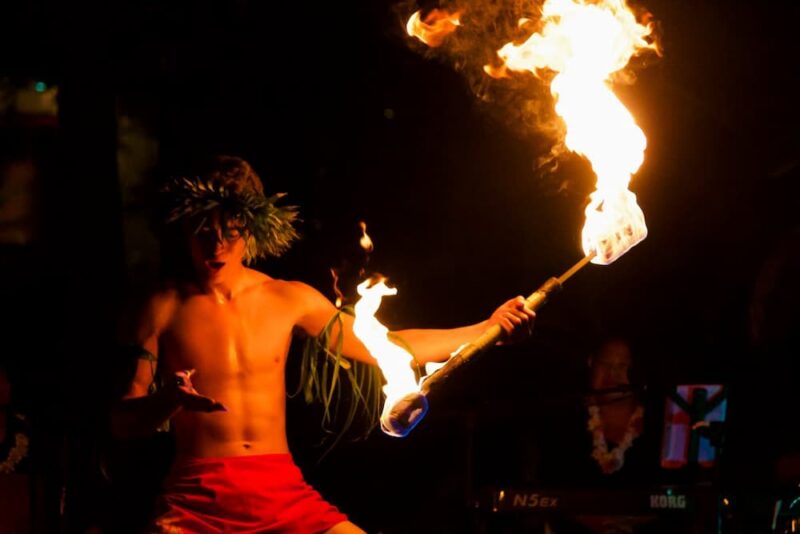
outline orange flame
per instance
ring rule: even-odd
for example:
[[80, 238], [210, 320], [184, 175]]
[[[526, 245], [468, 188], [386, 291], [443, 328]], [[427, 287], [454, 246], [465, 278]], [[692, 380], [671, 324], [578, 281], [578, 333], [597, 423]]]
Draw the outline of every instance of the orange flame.
[[626, 67], [631, 57], [645, 50], [656, 50], [656, 45], [648, 40], [653, 28], [639, 24], [623, 0], [601, 0], [588, 4], [582, 0], [547, 0], [542, 8], [543, 29], [518, 45], [509, 42], [497, 52], [509, 70], [537, 73], [546, 69], [557, 72], [549, 86], [556, 102], [555, 108], [566, 124], [566, 146], [589, 160], [597, 177], [596, 191], [591, 194], [582, 235], [584, 254], [597, 254], [591, 262], [604, 265], [612, 262], [648, 235], [643, 214], [636, 202], [636, 196], [627, 189], [631, 178], [643, 163], [646, 138], [630, 113], [610, 89], [612, 75]]
[[386, 396], [382, 417], [386, 416], [395, 403], [408, 394], [419, 391], [419, 386], [412, 368], [413, 356], [407, 351], [388, 339], [389, 330], [374, 317], [380, 305], [383, 297], [397, 294], [396, 288], [388, 288], [383, 278], [365, 280], [356, 288], [361, 297], [355, 305], [355, 317], [353, 327], [354, 332], [375, 359], [386, 381], [383, 390]]
[[343, 301], [343, 295], [338, 285], [339, 277], [337, 272], [334, 268], [330, 268], [330, 272], [332, 276], [333, 280], [333, 286], [334, 292], [336, 296], [335, 304], [336, 308], [341, 308]]
[[446, 37], [451, 33], [456, 30], [460, 23], [461, 12], [450, 13], [444, 10], [436, 9], [432, 9], [424, 19], [421, 18], [421, 10], [414, 13], [407, 22], [406, 27], [408, 35], [415, 37], [430, 47], [434, 48], [442, 45]]
[[374, 250], [374, 246], [372, 241], [370, 237], [366, 232], [367, 226], [365, 222], [361, 221], [359, 224], [361, 228], [362, 232], [362, 236], [360, 239], [360, 245], [368, 254]]

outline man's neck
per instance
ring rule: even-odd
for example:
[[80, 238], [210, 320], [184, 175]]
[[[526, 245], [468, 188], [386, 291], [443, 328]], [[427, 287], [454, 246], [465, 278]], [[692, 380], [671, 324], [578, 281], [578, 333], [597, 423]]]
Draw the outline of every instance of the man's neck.
[[201, 284], [202, 289], [207, 293], [212, 295], [220, 302], [226, 302], [230, 301], [249, 286], [249, 278], [245, 267], [241, 266], [240, 268], [230, 274], [224, 279], [219, 280], [207, 281]]

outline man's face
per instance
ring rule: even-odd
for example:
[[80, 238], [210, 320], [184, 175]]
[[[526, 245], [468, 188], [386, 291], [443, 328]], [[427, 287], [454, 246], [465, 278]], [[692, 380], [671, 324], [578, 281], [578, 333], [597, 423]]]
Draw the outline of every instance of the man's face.
[[223, 225], [218, 211], [213, 211], [198, 229], [193, 229], [190, 234], [190, 247], [191, 255], [196, 272], [202, 279], [211, 281], [223, 279], [238, 271], [241, 267], [246, 251], [246, 237], [244, 229], [238, 227], [230, 221]]
[[597, 355], [592, 359], [591, 370], [591, 385], [593, 390], [599, 390], [613, 388], [630, 384], [629, 373], [632, 358], [630, 350], [627, 344], [621, 341], [611, 341], [605, 345]]

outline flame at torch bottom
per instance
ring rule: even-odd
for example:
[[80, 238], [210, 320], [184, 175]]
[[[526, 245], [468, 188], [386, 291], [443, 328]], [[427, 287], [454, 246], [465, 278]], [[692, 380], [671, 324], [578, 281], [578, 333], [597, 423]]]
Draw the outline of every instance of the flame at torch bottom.
[[381, 430], [386, 434], [395, 437], [405, 437], [412, 431], [428, 412], [429, 405], [426, 394], [421, 392], [414, 392], [406, 395], [393, 404], [391, 408], [387, 411], [385, 410], [380, 419]]

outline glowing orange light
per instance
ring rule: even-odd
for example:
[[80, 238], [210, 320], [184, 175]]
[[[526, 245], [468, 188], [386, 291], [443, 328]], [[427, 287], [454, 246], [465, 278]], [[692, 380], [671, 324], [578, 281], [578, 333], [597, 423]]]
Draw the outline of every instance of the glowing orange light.
[[374, 246], [372, 241], [370, 237], [366, 232], [367, 226], [365, 222], [361, 221], [359, 224], [361, 228], [362, 232], [362, 236], [360, 239], [360, 246], [368, 253], [374, 251]]
[[436, 9], [432, 9], [423, 20], [421, 16], [421, 11], [417, 11], [411, 16], [407, 22], [406, 28], [408, 35], [415, 37], [430, 47], [434, 48], [441, 46], [448, 35], [457, 29], [460, 24], [460, 20], [461, 12], [450, 13], [444, 10]]
[[343, 295], [338, 285], [339, 277], [337, 271], [333, 268], [329, 269], [333, 279], [333, 287], [336, 297], [335, 301], [335, 305], [337, 308], [341, 308], [343, 301]]

